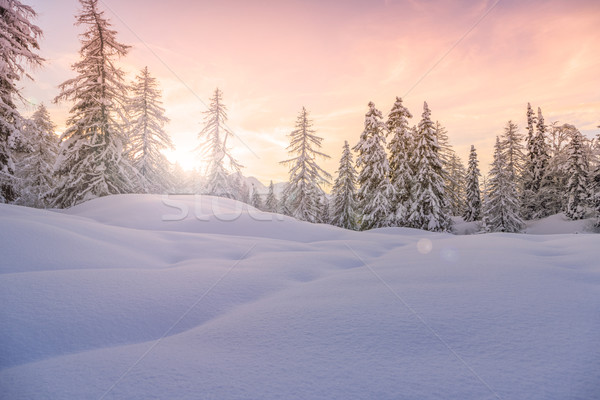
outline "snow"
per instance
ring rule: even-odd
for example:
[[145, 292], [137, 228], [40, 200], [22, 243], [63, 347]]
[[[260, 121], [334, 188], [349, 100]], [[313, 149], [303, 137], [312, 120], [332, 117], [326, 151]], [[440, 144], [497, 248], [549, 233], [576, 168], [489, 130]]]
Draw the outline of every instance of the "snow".
[[[402, 228], [385, 228], [367, 232], [354, 232], [261, 212], [235, 201], [202, 196], [123, 195], [100, 198], [59, 213], [0, 204], [0, 399], [13, 399], [526, 399], [594, 399], [600, 392], [600, 348], [598, 344], [600, 293], [599, 235], [592, 234], [494, 234], [459, 236]], [[556, 233], [578, 229], [559, 215], [528, 225], [530, 233]]]

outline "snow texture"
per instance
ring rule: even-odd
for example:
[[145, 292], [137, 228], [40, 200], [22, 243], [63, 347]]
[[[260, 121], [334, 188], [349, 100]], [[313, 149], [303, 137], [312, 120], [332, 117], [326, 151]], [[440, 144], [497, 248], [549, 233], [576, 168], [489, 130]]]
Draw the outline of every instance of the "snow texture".
[[[600, 248], [597, 234], [570, 234], [537, 236], [505, 233], [461, 236], [402, 228], [387, 228], [356, 232], [261, 212], [233, 200], [203, 196], [122, 195], [102, 197], [59, 212], [0, 204], [0, 399], [397, 399], [595, 399], [600, 391], [600, 348], [598, 344], [600, 293]], [[551, 224], [577, 223], [560, 218]]]

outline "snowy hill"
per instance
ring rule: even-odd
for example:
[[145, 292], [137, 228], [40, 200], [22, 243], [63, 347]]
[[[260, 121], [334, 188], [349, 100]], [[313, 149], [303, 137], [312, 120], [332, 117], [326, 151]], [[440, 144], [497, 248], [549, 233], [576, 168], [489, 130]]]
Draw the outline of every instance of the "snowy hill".
[[0, 204], [0, 399], [412, 399], [593, 399], [600, 390], [600, 348], [598, 344], [600, 293], [600, 236], [591, 234], [529, 235], [498, 234], [458, 236], [395, 228], [356, 233], [324, 225], [314, 225], [259, 211], [234, 201], [203, 196], [120, 195], [97, 199], [59, 213]]

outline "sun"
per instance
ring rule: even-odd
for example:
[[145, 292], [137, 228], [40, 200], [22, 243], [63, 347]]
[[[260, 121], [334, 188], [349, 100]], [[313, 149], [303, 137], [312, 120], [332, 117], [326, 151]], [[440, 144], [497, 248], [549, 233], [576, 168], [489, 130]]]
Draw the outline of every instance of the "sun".
[[177, 163], [186, 171], [198, 170], [202, 172], [205, 170], [206, 166], [195, 153], [190, 151], [178, 149], [173, 150], [164, 150], [163, 152], [167, 158], [171, 163]]

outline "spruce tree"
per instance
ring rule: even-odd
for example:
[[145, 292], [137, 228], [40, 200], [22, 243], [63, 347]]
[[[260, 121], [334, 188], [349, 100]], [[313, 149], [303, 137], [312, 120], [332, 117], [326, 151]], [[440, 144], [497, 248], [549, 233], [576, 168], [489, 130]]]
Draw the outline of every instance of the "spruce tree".
[[442, 170], [442, 164], [439, 153], [439, 145], [437, 144], [436, 131], [430, 117], [431, 113], [425, 101], [422, 119], [419, 124], [416, 139], [416, 146], [413, 152], [413, 164], [415, 168], [415, 175], [412, 188], [412, 201], [409, 218], [409, 224], [413, 227], [433, 231], [449, 231], [451, 227], [451, 220], [448, 214], [448, 204], [444, 187], [444, 178]]
[[523, 169], [521, 175], [521, 181], [522, 185], [521, 198], [522, 215], [527, 219], [531, 219], [536, 211], [536, 196], [537, 190], [534, 189], [534, 173], [536, 158], [534, 146], [536, 134], [535, 133], [536, 117], [530, 103], [527, 103], [527, 110], [526, 114], [527, 122], [527, 133], [525, 149], [526, 150], [526, 154], [524, 158]]
[[270, 212], [277, 212], [278, 202], [274, 192], [274, 187], [273, 182], [271, 179], [268, 189], [268, 193], [265, 202], [265, 211]]
[[139, 180], [139, 187], [143, 193], [156, 193], [167, 191], [171, 186], [169, 169], [171, 165], [161, 150], [174, 148], [169, 136], [164, 130], [164, 126], [169, 120], [164, 114], [165, 110], [162, 106], [161, 95], [156, 79], [150, 75], [146, 66], [131, 85], [131, 96], [129, 100], [128, 109], [130, 124], [128, 148], [128, 155], [132, 164], [137, 169]]
[[262, 211], [264, 207], [262, 199], [255, 186], [253, 184], [252, 186], [251, 205], [257, 209]]
[[[546, 141], [547, 126], [545, 125], [543, 116], [540, 108], [538, 108], [538, 115], [535, 119], [529, 103], [528, 105], [528, 140], [527, 147], [528, 153], [527, 158], [526, 169], [524, 173], [524, 191], [522, 197], [522, 203], [523, 215], [527, 218], [540, 218], [549, 215], [551, 212], [550, 204], [555, 196], [552, 192], [553, 187], [551, 177], [547, 170], [550, 158], [548, 145]], [[535, 135], [533, 132], [533, 126], [535, 122], [536, 130]]]
[[368, 105], [369, 109], [365, 117], [365, 127], [360, 137], [360, 141], [353, 149], [358, 152], [356, 166], [359, 171], [358, 182], [359, 189], [357, 195], [360, 213], [360, 229], [365, 230], [389, 226], [394, 217], [391, 201], [395, 195], [394, 191], [389, 179], [390, 170], [385, 149], [385, 125], [382, 120], [382, 114], [371, 101]]
[[523, 135], [518, 132], [518, 127], [516, 124], [509, 120], [504, 130], [501, 141], [501, 145], [505, 152], [504, 158], [506, 161], [507, 166], [511, 179], [517, 183], [517, 188], [519, 188], [525, 162], [525, 156], [522, 143]]
[[464, 187], [465, 171], [462, 162], [450, 144], [447, 130], [437, 120], [434, 128], [436, 133], [437, 141], [439, 148], [439, 155], [442, 165], [442, 172], [444, 179], [445, 192], [447, 196], [449, 211], [452, 215], [461, 215], [464, 211], [465, 204], [464, 193]]
[[206, 158], [208, 175], [206, 186], [203, 191], [207, 194], [217, 196], [231, 198], [235, 198], [240, 195], [233, 180], [242, 167], [233, 157], [227, 145], [227, 139], [234, 134], [226, 127], [227, 115], [227, 110], [222, 98], [222, 93], [217, 87], [211, 100], [208, 110], [204, 112], [204, 127], [197, 137], [204, 141], [198, 148]]
[[55, 133], [55, 126], [52, 122], [45, 106], [41, 103], [32, 116], [27, 128], [25, 135], [30, 151], [24, 154], [23, 158], [18, 161], [17, 168], [18, 185], [19, 191], [19, 196], [15, 203], [22, 205], [39, 208], [46, 208], [48, 205], [44, 198], [45, 194], [54, 188], [55, 183], [54, 178], [54, 165], [58, 152], [59, 143], [58, 137]]
[[595, 169], [590, 180], [590, 186], [591, 204], [596, 214], [596, 219], [595, 226], [600, 229], [600, 163], [598, 159]]
[[536, 134], [533, 145], [534, 157], [533, 180], [533, 184], [532, 188], [534, 192], [533, 218], [541, 218], [553, 214], [552, 204], [558, 193], [549, 170], [550, 154], [550, 150], [547, 141], [547, 126], [544, 122], [544, 119], [540, 108], [538, 106], [538, 113], [536, 129]]
[[286, 206], [292, 216], [300, 220], [311, 222], [318, 222], [320, 213], [319, 200], [323, 193], [322, 184], [328, 183], [331, 176], [316, 163], [317, 157], [328, 158], [330, 157], [315, 148], [321, 148], [322, 138], [315, 135], [315, 130], [312, 129], [312, 122], [308, 117], [308, 111], [303, 107], [298, 116], [295, 128], [290, 134], [290, 144], [287, 149], [292, 158], [281, 162], [283, 164], [289, 165], [289, 182], [284, 191], [286, 202]]
[[41, 29], [29, 21], [37, 16], [31, 7], [27, 6], [16, 0], [3, 0], [0, 5], [0, 163], [0, 203], [13, 202], [17, 196], [15, 188], [15, 166], [12, 154], [12, 149], [21, 139], [25, 120], [18, 111], [16, 101], [21, 101], [22, 97], [17, 86], [19, 80], [24, 77], [32, 78], [26, 73], [26, 66], [40, 66], [43, 60], [36, 52], [39, 48], [38, 41], [42, 34]]
[[446, 176], [445, 183], [445, 192], [447, 196], [449, 205], [449, 210], [451, 214], [457, 216], [461, 215], [465, 212], [466, 200], [466, 171], [460, 158], [453, 150], [447, 168], [445, 176]]
[[524, 224], [520, 216], [520, 208], [515, 186], [515, 182], [510, 177], [510, 173], [505, 160], [505, 152], [498, 137], [497, 136], [495, 147], [494, 157], [488, 183], [489, 187], [489, 192], [484, 207], [484, 215], [483, 219], [485, 230], [489, 232], [519, 232], [522, 228]]
[[357, 222], [356, 199], [356, 171], [354, 167], [351, 150], [347, 141], [345, 141], [339, 167], [332, 191], [332, 215], [331, 224], [337, 226], [347, 229], [354, 230], [358, 229]]
[[567, 200], [565, 213], [568, 218], [575, 220], [582, 219], [585, 217], [588, 198], [588, 184], [587, 180], [588, 174], [588, 164], [583, 151], [583, 138], [580, 132], [576, 131], [573, 135], [569, 147], [569, 156], [567, 166], [568, 179], [567, 188]]
[[[573, 125], [567, 124], [558, 125], [555, 121], [549, 128], [548, 137], [549, 160], [544, 174], [543, 189], [541, 193], [546, 215], [556, 214], [565, 210], [567, 206], [567, 197], [565, 191], [569, 178], [567, 167], [570, 154], [569, 146], [571, 139], [575, 134], [579, 134], [577, 129]], [[582, 140], [583, 153], [583, 157], [586, 161], [589, 160], [589, 154]]]
[[289, 184], [288, 183], [284, 189], [282, 193], [280, 200], [279, 198], [278, 209], [279, 213], [280, 213], [287, 216], [291, 216], [292, 214], [290, 210], [289, 203], [287, 186], [288, 188]]
[[412, 115], [407, 108], [403, 106], [401, 98], [396, 97], [396, 100], [389, 114], [387, 122], [387, 130], [392, 136], [388, 146], [389, 154], [390, 180], [392, 186], [394, 190], [394, 196], [392, 200], [392, 208], [393, 218], [391, 222], [391, 226], [406, 226], [407, 224], [411, 186], [413, 171], [410, 161], [411, 152], [414, 145], [414, 139], [411, 128], [409, 127], [408, 120]]
[[242, 202], [249, 204], [251, 200], [251, 190], [246, 180], [242, 177], [240, 187], [240, 192], [237, 199]]
[[326, 194], [323, 192], [318, 200], [318, 204], [320, 212], [317, 219], [318, 223], [326, 224], [330, 224], [331, 220], [330, 209], [330, 202]]
[[80, 0], [82, 7], [81, 13], [77, 17], [77, 24], [88, 27], [81, 37], [82, 46], [80, 52], [81, 60], [73, 64], [73, 68], [78, 74], [75, 78], [67, 80], [58, 87], [62, 90], [54, 101], [70, 100], [75, 103], [70, 112], [70, 116], [67, 121], [67, 128], [61, 137], [62, 141], [57, 164], [58, 186], [50, 195], [54, 207], [69, 207], [90, 199], [102, 196], [131, 192], [134, 188], [131, 182], [132, 170], [130, 165], [122, 156], [123, 145], [126, 140], [123, 121], [124, 115], [123, 108], [126, 102], [126, 86], [123, 79], [123, 72], [115, 66], [116, 58], [126, 55], [129, 47], [118, 42], [109, 22], [98, 8], [98, 0]]
[[470, 150], [467, 174], [466, 180], [467, 184], [466, 189], [466, 209], [463, 215], [465, 221], [468, 222], [480, 220], [481, 216], [481, 208], [482, 206], [479, 182], [480, 171], [478, 167], [478, 161], [475, 147], [472, 145]]
[[446, 128], [442, 126], [440, 122], [436, 120], [434, 127], [435, 132], [439, 149], [438, 153], [444, 170], [450, 164], [452, 155], [455, 153], [451, 146]]

